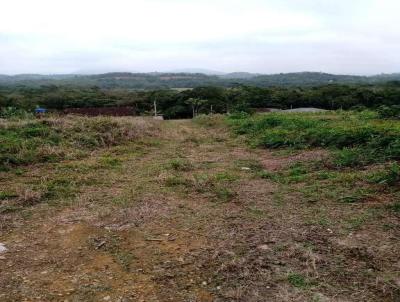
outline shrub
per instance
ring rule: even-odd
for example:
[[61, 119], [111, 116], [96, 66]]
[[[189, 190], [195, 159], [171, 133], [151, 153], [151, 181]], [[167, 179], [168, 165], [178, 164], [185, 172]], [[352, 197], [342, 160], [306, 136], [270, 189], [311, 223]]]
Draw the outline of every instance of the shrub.
[[299, 288], [306, 288], [308, 285], [309, 287], [309, 283], [305, 278], [305, 277], [299, 274], [295, 273], [292, 273], [288, 275], [288, 282], [293, 286]]
[[376, 155], [376, 149], [363, 148], [359, 147], [354, 148], [344, 148], [333, 152], [333, 156], [334, 158], [333, 162], [336, 167], [353, 167], [365, 165], [379, 161]]
[[187, 171], [191, 170], [192, 166], [192, 165], [188, 160], [180, 158], [176, 158], [178, 159], [173, 159], [168, 162], [168, 168], [172, 169], [176, 171]]
[[387, 105], [382, 105], [377, 108], [377, 111], [379, 115], [379, 117], [384, 118], [400, 118], [400, 107], [399, 105], [385, 106]]
[[33, 115], [33, 114], [26, 111], [25, 110], [14, 107], [5, 107], [0, 109], [0, 118], [25, 118], [32, 117]]
[[371, 180], [374, 182], [381, 184], [386, 184], [390, 186], [397, 185], [400, 181], [400, 167], [397, 163], [393, 163], [386, 171], [380, 172], [372, 176]]
[[376, 113], [368, 111], [360, 112], [306, 113], [291, 114], [285, 113], [277, 113], [229, 118], [228, 122], [236, 133], [248, 137], [250, 144], [270, 148], [290, 147], [300, 149], [315, 147], [324, 147], [334, 150], [334, 164], [339, 167], [350, 166], [358, 166], [400, 158], [400, 125], [396, 122], [379, 120]]
[[157, 130], [156, 121], [137, 118], [97, 117], [50, 117], [39, 120], [30, 118], [17, 120], [9, 119], [0, 122], [0, 170], [8, 170], [13, 167], [29, 164], [60, 160], [67, 157], [71, 158], [79, 156], [95, 149], [120, 144], [150, 135], [154, 135], [156, 128]]

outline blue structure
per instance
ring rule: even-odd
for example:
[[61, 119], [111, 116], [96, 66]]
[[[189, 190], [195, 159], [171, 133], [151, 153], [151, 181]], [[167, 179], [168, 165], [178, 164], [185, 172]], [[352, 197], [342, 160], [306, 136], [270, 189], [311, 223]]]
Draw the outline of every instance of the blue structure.
[[36, 114], [43, 114], [47, 112], [47, 109], [43, 108], [39, 108], [41, 107], [35, 109], [35, 111]]

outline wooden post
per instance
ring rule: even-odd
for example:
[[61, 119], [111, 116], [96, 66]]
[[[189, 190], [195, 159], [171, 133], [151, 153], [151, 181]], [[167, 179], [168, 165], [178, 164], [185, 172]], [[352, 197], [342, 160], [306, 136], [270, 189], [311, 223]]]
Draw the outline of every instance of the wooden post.
[[154, 116], [157, 117], [157, 107], [156, 100], [154, 100]]

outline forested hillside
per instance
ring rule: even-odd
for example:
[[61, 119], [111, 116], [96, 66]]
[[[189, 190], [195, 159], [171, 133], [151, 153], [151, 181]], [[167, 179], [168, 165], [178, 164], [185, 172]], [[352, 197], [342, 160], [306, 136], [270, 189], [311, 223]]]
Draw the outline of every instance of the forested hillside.
[[336, 83], [337, 84], [374, 84], [392, 81], [400, 81], [400, 74], [387, 74], [372, 76], [335, 75], [331, 74], [315, 72], [289, 73], [285, 74], [263, 75], [240, 72], [222, 75], [208, 75], [197, 73], [137, 73], [118, 72], [94, 75], [39, 75], [31, 74], [10, 76], [0, 75], [0, 86], [17, 86], [22, 85], [32, 87], [39, 87], [43, 85], [77, 86], [81, 87], [94, 86], [107, 89], [114, 88], [145, 89], [191, 88], [208, 85], [214, 85], [226, 87], [234, 87], [240, 84], [260, 87], [281, 86], [310, 86]]

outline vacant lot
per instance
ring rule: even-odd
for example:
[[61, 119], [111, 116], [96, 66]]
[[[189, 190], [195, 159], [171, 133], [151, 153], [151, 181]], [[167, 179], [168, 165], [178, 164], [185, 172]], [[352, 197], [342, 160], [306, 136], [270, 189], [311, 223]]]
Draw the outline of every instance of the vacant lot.
[[399, 153], [399, 121], [380, 120], [371, 112], [355, 114], [272, 114], [264, 116], [201, 117], [193, 121], [156, 121], [132, 118], [75, 118], [35, 120], [3, 120], [0, 125], [1, 158], [0, 187], [0, 241], [8, 251], [0, 253], [0, 301], [280, 301], [400, 301], [400, 236], [399, 170], [397, 162]]

